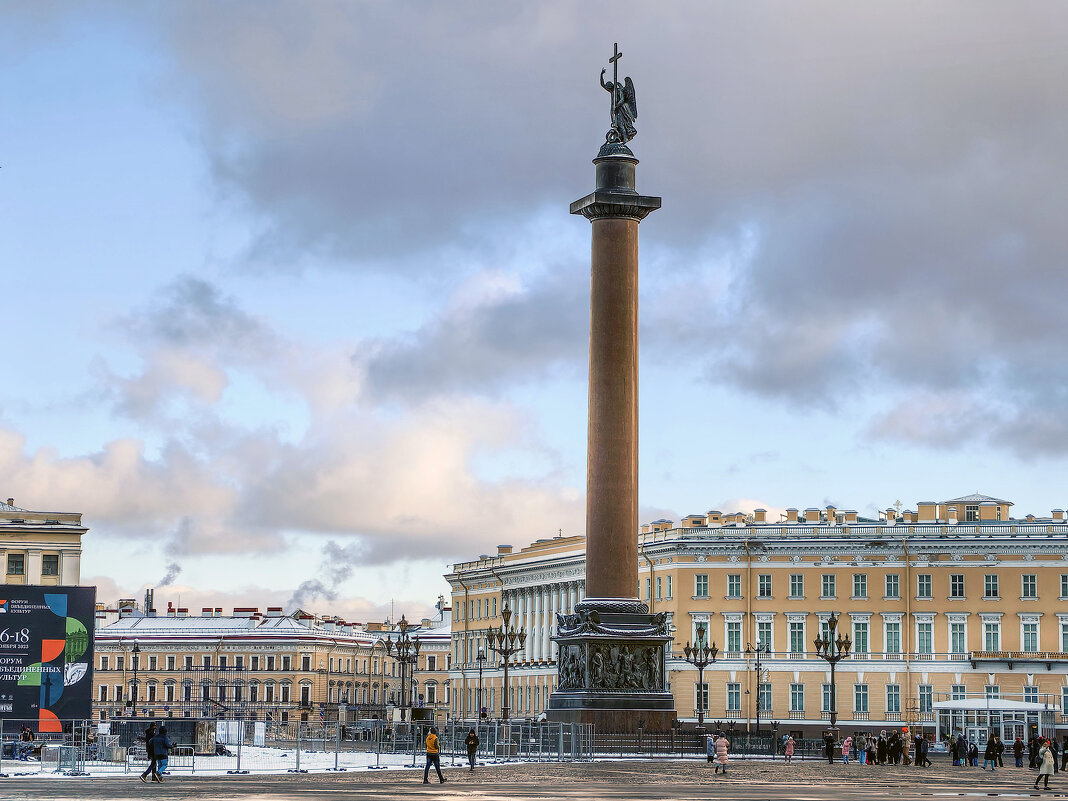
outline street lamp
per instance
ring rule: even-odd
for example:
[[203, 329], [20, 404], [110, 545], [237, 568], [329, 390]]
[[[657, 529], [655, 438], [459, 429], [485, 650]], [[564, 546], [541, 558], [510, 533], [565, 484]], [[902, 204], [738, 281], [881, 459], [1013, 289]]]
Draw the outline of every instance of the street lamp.
[[849, 656], [852, 643], [848, 636], [836, 635], [838, 619], [833, 612], [828, 620], [828, 636], [825, 640], [818, 634], [814, 641], [818, 656], [830, 664], [831, 672], [831, 690], [830, 719], [831, 729], [836, 728], [837, 715], [836, 702], [835, 667], [838, 661]]
[[483, 672], [484, 664], [487, 660], [487, 656], [484, 648], [480, 647], [478, 650], [476, 660], [478, 663], [479, 668], [477, 697], [478, 699], [478, 710], [476, 719], [481, 719], [483, 707]]
[[688, 640], [683, 650], [686, 661], [695, 666], [699, 672], [699, 677], [697, 697], [698, 703], [698, 726], [703, 729], [704, 715], [703, 670], [710, 664], [715, 662], [718, 651], [714, 641], [710, 649], [705, 639], [706, 629], [704, 622], [696, 624], [696, 642], [692, 648]]
[[132, 652], [133, 674], [133, 685], [131, 689], [131, 696], [130, 700], [132, 710], [131, 717], [137, 717], [137, 704], [139, 700], [137, 673], [139, 668], [139, 658], [140, 650], [138, 642], [135, 640]]
[[407, 632], [409, 625], [403, 614], [398, 626], [401, 631], [396, 640], [387, 637], [385, 641], [386, 654], [401, 665], [401, 689], [400, 693], [401, 721], [405, 721], [405, 677], [409, 672], [406, 666], [411, 665], [410, 675], [413, 680], [420, 648], [420, 640], [410, 638]]
[[755, 655], [757, 677], [756, 710], [756, 728], [755, 733], [759, 735], [760, 729], [761, 695], [760, 690], [760, 686], [763, 679], [763, 674], [761, 664], [761, 654], [766, 654], [770, 653], [770, 644], [765, 642], [758, 641], [755, 647], [748, 643], [746, 648], [747, 664], [749, 655]]
[[503, 625], [495, 629], [491, 627], [487, 632], [487, 646], [503, 658], [503, 687], [502, 720], [507, 720], [509, 716], [508, 671], [509, 659], [524, 648], [527, 635], [526, 631], [522, 626], [518, 629], [509, 625], [512, 613], [509, 607], [505, 606], [501, 613]]

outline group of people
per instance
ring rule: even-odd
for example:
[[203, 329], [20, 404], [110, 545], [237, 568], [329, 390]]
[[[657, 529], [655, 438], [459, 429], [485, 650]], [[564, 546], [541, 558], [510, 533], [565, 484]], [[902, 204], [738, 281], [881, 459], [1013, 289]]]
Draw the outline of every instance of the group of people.
[[[926, 738], [919, 734], [910, 738], [907, 727], [900, 731], [893, 729], [888, 733], [884, 728], [878, 735], [861, 732], [855, 739], [849, 735], [840, 743], [842, 762], [848, 764], [853, 757], [854, 747], [858, 763], [866, 765], [914, 764], [918, 767], [927, 767], [932, 764], [928, 758], [929, 744]], [[824, 751], [829, 763], [833, 763], [839, 744], [832, 732], [828, 731], [824, 737]], [[784, 742], [784, 751], [787, 755], [787, 762], [792, 756], [791, 737]], [[916, 755], [911, 757], [910, 751]]]
[[147, 728], [144, 736], [148, 761], [148, 768], [139, 776], [142, 782], [147, 783], [149, 776], [156, 782], [163, 783], [163, 775], [166, 770], [170, 751], [173, 745], [167, 736], [167, 730], [165, 726], [160, 726], [157, 731], [156, 723], [152, 722]]
[[714, 763], [716, 767], [714, 773], [721, 773], [726, 774], [728, 762], [729, 742], [722, 732], [717, 731], [714, 735], [708, 735], [706, 738], [706, 748], [707, 760], [710, 764]]

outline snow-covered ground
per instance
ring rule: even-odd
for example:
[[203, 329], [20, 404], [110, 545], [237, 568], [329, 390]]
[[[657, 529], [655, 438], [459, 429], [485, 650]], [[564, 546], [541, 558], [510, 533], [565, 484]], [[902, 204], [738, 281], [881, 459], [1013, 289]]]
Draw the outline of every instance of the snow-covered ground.
[[[177, 755], [172, 757], [168, 769], [170, 775], [217, 775], [239, 770], [255, 774], [285, 773], [298, 771], [297, 750], [247, 746], [241, 748], [239, 756], [236, 746], [231, 746], [232, 756], [203, 756]], [[301, 751], [299, 755], [299, 771], [322, 772], [332, 771], [336, 764], [339, 769], [363, 771], [376, 768], [392, 770], [412, 769], [413, 759], [412, 754], [372, 753], [361, 751], [340, 751], [337, 755], [332, 751]], [[0, 770], [10, 776], [34, 776], [42, 778], [66, 778], [67, 766], [57, 773], [55, 762], [24, 761], [4, 759]], [[127, 766], [122, 763], [88, 763], [84, 769], [89, 776], [113, 776], [126, 773], [134, 775], [144, 770], [147, 762], [131, 760]], [[441, 765], [444, 770], [454, 764], [452, 754], [442, 754]], [[422, 770], [425, 764], [424, 754], [417, 754], [414, 761], [417, 770]], [[457, 754], [455, 760], [455, 766], [466, 765], [466, 756]], [[488, 764], [480, 759], [478, 764]]]

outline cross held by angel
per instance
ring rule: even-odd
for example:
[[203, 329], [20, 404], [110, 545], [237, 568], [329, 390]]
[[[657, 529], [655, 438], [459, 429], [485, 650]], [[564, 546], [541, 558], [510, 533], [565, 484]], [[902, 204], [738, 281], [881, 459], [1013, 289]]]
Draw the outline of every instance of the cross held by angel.
[[636, 136], [635, 121], [637, 117], [636, 96], [632, 79], [628, 75], [621, 84], [618, 78], [618, 62], [622, 55], [618, 50], [618, 42], [614, 46], [614, 54], [609, 60], [613, 67], [613, 80], [605, 82], [606, 68], [601, 70], [600, 84], [611, 96], [610, 116], [611, 126], [606, 135], [606, 142], [624, 144]]

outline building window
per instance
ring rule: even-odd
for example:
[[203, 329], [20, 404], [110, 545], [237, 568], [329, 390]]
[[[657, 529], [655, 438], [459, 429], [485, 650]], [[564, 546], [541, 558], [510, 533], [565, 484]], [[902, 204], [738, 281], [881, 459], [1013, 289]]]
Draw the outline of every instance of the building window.
[[427, 704], [433, 704], [437, 703], [436, 692], [436, 684], [432, 683], [425, 685], [425, 700]]
[[1022, 624], [1022, 651], [1035, 654], [1038, 650], [1038, 622], [1027, 621]]
[[868, 696], [868, 684], [854, 684], [854, 712], [866, 713], [869, 711]]
[[769, 714], [773, 712], [772, 697], [772, 685], [768, 682], [758, 684], [758, 711]]
[[979, 505], [965, 505], [965, 522], [979, 522]]
[[98, 702], [106, 702], [108, 699], [108, 689], [106, 685], [100, 685], [98, 689]]
[[758, 598], [772, 598], [772, 576], [769, 574], [758, 574]]
[[173, 655], [168, 655], [166, 658], [166, 669], [169, 671], [174, 671], [176, 663], [176, 657]]
[[867, 575], [862, 573], [853, 575], [853, 596], [856, 598], [867, 598]]
[[661, 600], [663, 596], [662, 595], [662, 581], [663, 581], [661, 577], [656, 577], [656, 596], [657, 600]]
[[1037, 576], [1034, 574], [1025, 574], [1021, 577], [1022, 585], [1021, 597], [1025, 599], [1033, 599], [1037, 598]]
[[998, 578], [997, 574], [986, 574], [984, 582], [984, 598], [995, 599], [999, 597], [998, 588]]
[[429, 671], [433, 671], [437, 670], [437, 659], [436, 655], [428, 655], [426, 669]]
[[1061, 652], [1068, 652], [1068, 621], [1061, 623]]
[[193, 667], [193, 657], [187, 654], [184, 658], [184, 668], [187, 670], [191, 670]]
[[983, 623], [984, 639], [984, 650], [989, 651], [1000, 651], [1000, 623], [996, 621], [986, 621]]
[[42, 576], [59, 576], [59, 554], [44, 554], [42, 557]]
[[966, 699], [966, 692], [965, 685], [961, 684], [953, 684], [951, 687], [951, 700], [962, 700]]
[[311, 671], [311, 655], [302, 655], [301, 660], [301, 671]]
[[650, 600], [651, 594], [651, 580], [647, 578], [645, 581], [645, 592], [644, 596], [646, 601]]
[[790, 688], [790, 712], [804, 712], [804, 685], [799, 683], [791, 683]]
[[697, 574], [695, 577], [695, 596], [701, 598], [708, 598], [708, 574]]
[[103, 672], [109, 670], [109, 657], [105, 655], [100, 657], [100, 668]]
[[740, 684], [735, 682], [731, 682], [726, 684], [727, 711], [740, 711], [740, 703], [741, 697]]
[[885, 577], [885, 596], [888, 598], [900, 598], [900, 591], [899, 574], [887, 574]]
[[803, 654], [805, 650], [805, 627], [803, 622], [793, 621], [789, 623], [790, 648], [791, 654]]
[[670, 600], [672, 597], [672, 576], [668, 575], [666, 578], [666, 587], [667, 593], [666, 597]]
[[210, 668], [212, 663], [210, 655], [202, 655], [202, 668], [206, 669]]
[[793, 598], [804, 598], [804, 578], [803, 574], [790, 574], [790, 596]]
[[699, 709], [708, 710], [709, 697], [708, 686], [707, 682], [703, 683], [695, 683], [695, 705], [699, 705]]
[[1061, 574], [1060, 579], [1060, 600], [1068, 599], [1068, 574]]
[[885, 652], [889, 655], [899, 655], [901, 651], [901, 643], [900, 622], [887, 622], [885, 625]]
[[932, 579], [931, 574], [919, 574], [917, 577], [917, 598], [928, 599], [932, 598]]
[[25, 574], [25, 555], [18, 553], [9, 553], [7, 561], [7, 574], [20, 576]]
[[1023, 700], [1028, 703], [1039, 703], [1038, 690], [1038, 686], [1025, 686]]
[[933, 651], [933, 624], [929, 622], [922, 622], [917, 624], [917, 652], [921, 654], [931, 654]]
[[726, 634], [727, 652], [736, 653], [740, 653], [741, 649], [740, 645], [741, 641], [741, 623], [736, 621], [731, 621], [726, 623]]
[[919, 713], [931, 713], [933, 710], [933, 685], [922, 684], [918, 686]]
[[867, 621], [858, 621], [853, 623], [853, 652], [856, 654], [865, 654], [869, 653], [869, 625]]
[[221, 670], [225, 670], [228, 665], [228, 660], [227, 656], [221, 655], [218, 661], [218, 665]]
[[757, 640], [759, 645], [764, 645], [770, 650], [774, 650], [773, 644], [772, 625], [771, 621], [759, 621], [757, 624]]
[[950, 574], [950, 598], [965, 598], [964, 574]]
[[836, 598], [835, 574], [822, 574], [822, 587], [821, 598]]
[[157, 656], [148, 656], [148, 669], [153, 672], [157, 670], [158, 659]]
[[732, 598], [741, 598], [741, 574], [728, 574], [727, 579], [727, 597]]
[[823, 683], [821, 686], [821, 712], [828, 712], [831, 710], [832, 690], [832, 686], [828, 683]]
[[284, 671], [291, 671], [291, 657], [287, 655], [281, 657], [281, 669]]
[[966, 630], [965, 623], [961, 622], [952, 622], [949, 624], [950, 630], [951, 654], [961, 655], [966, 652]]
[[900, 713], [901, 709], [900, 684], [890, 684], [886, 686], [886, 711], [889, 713]]
[[998, 685], [985, 685], [984, 692], [985, 698], [989, 700], [995, 700], [1000, 698], [1000, 689]]

